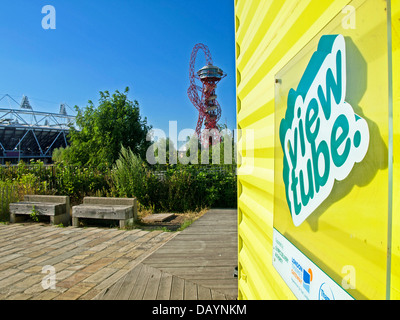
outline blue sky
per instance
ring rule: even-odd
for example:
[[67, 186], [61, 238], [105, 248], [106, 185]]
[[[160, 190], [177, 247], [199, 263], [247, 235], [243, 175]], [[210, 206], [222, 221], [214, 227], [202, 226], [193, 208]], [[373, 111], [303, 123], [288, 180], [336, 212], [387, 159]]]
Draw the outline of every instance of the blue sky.
[[[64, 102], [71, 106], [85, 107], [90, 99], [97, 105], [100, 91], [123, 91], [127, 85], [130, 89], [129, 99], [139, 101], [141, 113], [154, 128], [160, 128], [168, 134], [168, 121], [178, 121], [178, 131], [187, 128], [195, 128], [197, 121], [197, 112], [186, 95], [189, 84], [189, 62], [192, 49], [196, 43], [205, 43], [210, 49], [214, 63], [229, 75], [220, 82], [217, 89], [218, 100], [222, 108], [221, 124], [226, 122], [230, 129], [236, 128], [234, 12], [233, 0], [52, 0], [17, 0], [1, 2], [0, 29], [0, 94], [9, 94], [19, 101], [25, 93], [29, 98], [35, 111], [58, 112], [60, 103]], [[41, 12], [43, 5], [52, 5], [56, 10], [56, 30], [46, 30], [42, 28], [42, 20], [45, 15]], [[204, 57], [200, 55], [197, 66], [199, 70], [205, 63]], [[4, 99], [0, 104], [1, 108], [8, 107], [8, 103]], [[69, 107], [67, 113], [74, 114]]]

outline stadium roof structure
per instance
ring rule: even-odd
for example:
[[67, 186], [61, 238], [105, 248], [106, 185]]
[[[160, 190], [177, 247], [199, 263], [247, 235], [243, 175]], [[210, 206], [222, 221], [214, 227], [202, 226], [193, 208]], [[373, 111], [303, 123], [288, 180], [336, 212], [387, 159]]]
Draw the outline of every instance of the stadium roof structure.
[[[7, 161], [12, 162], [16, 162], [20, 160], [41, 159], [47, 162], [51, 160], [53, 149], [68, 146], [68, 134], [71, 125], [75, 125], [75, 117], [67, 114], [65, 104], [61, 104], [59, 113], [42, 112], [33, 110], [28, 98], [24, 95], [20, 104], [6, 93], [0, 100], [0, 160], [3, 165]], [[1, 103], [6, 99], [19, 105], [19, 108], [1, 108]]]

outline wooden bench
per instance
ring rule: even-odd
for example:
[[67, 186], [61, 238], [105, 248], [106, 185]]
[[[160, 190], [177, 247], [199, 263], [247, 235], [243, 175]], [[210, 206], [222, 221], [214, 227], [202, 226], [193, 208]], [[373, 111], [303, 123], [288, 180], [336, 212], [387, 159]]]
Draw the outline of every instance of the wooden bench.
[[87, 219], [96, 219], [119, 220], [119, 227], [123, 229], [128, 221], [137, 221], [137, 202], [136, 198], [118, 198], [96, 197], [84, 197], [83, 204], [72, 207], [72, 226], [79, 226], [79, 220], [84, 218]]
[[24, 201], [14, 203], [10, 203], [10, 222], [13, 223], [24, 221], [27, 216], [33, 213], [38, 216], [49, 216], [51, 224], [57, 225], [61, 223], [65, 225], [68, 225], [70, 221], [70, 200], [68, 196], [37, 195], [24, 195]]

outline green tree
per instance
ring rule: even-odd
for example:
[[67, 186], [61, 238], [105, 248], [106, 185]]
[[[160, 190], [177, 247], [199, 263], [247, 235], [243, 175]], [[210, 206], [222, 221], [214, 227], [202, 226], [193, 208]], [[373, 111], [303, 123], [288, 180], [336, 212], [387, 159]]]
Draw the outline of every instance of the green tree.
[[128, 100], [129, 87], [127, 87], [124, 93], [117, 91], [111, 95], [108, 91], [100, 92], [99, 104], [96, 108], [91, 100], [88, 104], [83, 110], [76, 105], [76, 127], [70, 127], [70, 146], [60, 152], [56, 152], [56, 158], [64, 160], [68, 163], [84, 166], [91, 166], [111, 168], [118, 157], [122, 146], [131, 150], [135, 154], [144, 159], [147, 149], [151, 143], [145, 140], [147, 133], [151, 130], [151, 126], [147, 125], [147, 119], [141, 117], [138, 102]]

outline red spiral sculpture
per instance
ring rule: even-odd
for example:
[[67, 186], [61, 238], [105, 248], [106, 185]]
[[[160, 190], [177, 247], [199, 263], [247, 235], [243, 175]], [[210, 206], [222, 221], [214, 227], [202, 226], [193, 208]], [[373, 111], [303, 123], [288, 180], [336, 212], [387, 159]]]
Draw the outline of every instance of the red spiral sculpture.
[[[188, 89], [188, 97], [199, 113], [196, 129], [197, 136], [201, 141], [204, 146], [213, 145], [220, 141], [220, 136], [217, 124], [221, 116], [221, 107], [216, 99], [217, 97], [215, 90], [219, 81], [227, 75], [219, 68], [213, 65], [211, 54], [207, 46], [200, 43], [195, 45], [192, 51], [190, 62], [189, 76], [190, 80], [190, 85]], [[200, 49], [203, 51], [208, 64], [195, 73], [195, 66], [197, 55]], [[196, 80], [201, 82], [201, 86], [196, 84]], [[203, 122], [204, 124], [204, 128], [202, 132]]]

